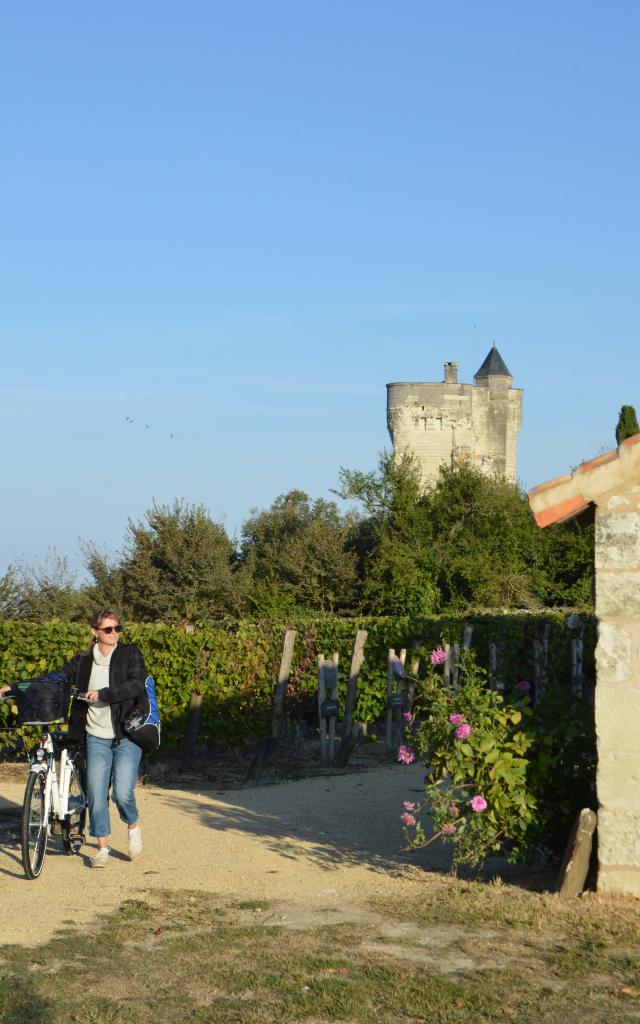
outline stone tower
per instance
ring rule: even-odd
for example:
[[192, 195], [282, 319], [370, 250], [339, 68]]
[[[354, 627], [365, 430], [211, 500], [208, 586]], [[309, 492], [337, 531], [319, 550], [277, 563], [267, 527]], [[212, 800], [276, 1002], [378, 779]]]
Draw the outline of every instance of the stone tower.
[[512, 377], [494, 343], [492, 348], [474, 377], [474, 385], [457, 383], [458, 363], [450, 362], [444, 363], [444, 382], [387, 383], [387, 424], [395, 452], [410, 451], [419, 461], [425, 485], [434, 482], [443, 463], [450, 466], [460, 461], [468, 461], [488, 475], [504, 477], [511, 482], [516, 481], [516, 450], [517, 434], [521, 424], [523, 391], [512, 387]]

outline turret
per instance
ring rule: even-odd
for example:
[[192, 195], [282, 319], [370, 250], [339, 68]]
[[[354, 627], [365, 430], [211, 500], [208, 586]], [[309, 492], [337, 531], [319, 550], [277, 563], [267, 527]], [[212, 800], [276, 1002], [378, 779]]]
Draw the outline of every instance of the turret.
[[474, 376], [474, 384], [479, 387], [487, 387], [493, 390], [509, 390], [512, 386], [513, 378], [498, 350], [494, 340], [492, 348]]

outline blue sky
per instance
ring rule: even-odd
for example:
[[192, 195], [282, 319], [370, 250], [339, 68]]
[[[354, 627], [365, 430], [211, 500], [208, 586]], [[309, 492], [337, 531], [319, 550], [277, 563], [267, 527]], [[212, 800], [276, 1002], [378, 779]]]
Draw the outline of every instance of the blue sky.
[[120, 549], [128, 517], [139, 518], [154, 500], [203, 502], [233, 535], [252, 507], [265, 507], [293, 486], [326, 498], [342, 467], [372, 469], [387, 439], [385, 383], [397, 380], [441, 380], [444, 360], [460, 362], [460, 380], [470, 381], [494, 340], [525, 396], [517, 467], [528, 488], [611, 446], [620, 404], [640, 404], [637, 292], [639, 253], [638, 131], [640, 6], [631, 2], [388, 2], [373, 0], [220, 3], [215, 0], [114, 0], [108, 5], [24, 1], [0, 9], [1, 162], [0, 325], [4, 501], [0, 545], [0, 571], [17, 559], [40, 561], [51, 546], [79, 565], [78, 537], [113, 552]]

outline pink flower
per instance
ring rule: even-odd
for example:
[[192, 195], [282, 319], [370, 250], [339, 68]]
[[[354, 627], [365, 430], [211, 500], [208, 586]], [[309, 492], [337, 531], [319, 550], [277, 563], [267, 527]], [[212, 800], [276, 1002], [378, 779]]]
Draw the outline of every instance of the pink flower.
[[528, 693], [531, 689], [531, 683], [525, 680], [522, 680], [516, 684], [515, 689], [524, 693]]
[[441, 833], [445, 835], [453, 835], [455, 832], [455, 825], [452, 823], [445, 823], [441, 828]]
[[456, 729], [454, 734], [456, 738], [460, 740], [465, 739], [470, 735], [472, 731], [472, 727], [468, 724], [464, 723]]
[[416, 820], [414, 816], [408, 813], [401, 814], [401, 819], [406, 827], [416, 826]]
[[471, 808], [474, 812], [479, 813], [483, 812], [487, 807], [487, 801], [480, 795], [475, 795], [469, 802]]
[[456, 803], [452, 801], [448, 807], [448, 813], [453, 817], [459, 817], [460, 811]]
[[414, 716], [411, 712], [407, 711], [403, 713], [403, 718], [406, 722], [410, 723], [414, 720]]
[[439, 665], [443, 663], [447, 660], [447, 653], [441, 648], [435, 648], [430, 654], [430, 661], [433, 666]]
[[405, 745], [400, 745], [398, 749], [397, 758], [398, 763], [411, 764], [415, 759], [415, 755], [411, 748]]
[[415, 803], [408, 801], [404, 801], [403, 805], [406, 811], [414, 811], [415, 809]]
[[449, 716], [449, 721], [451, 724], [458, 725], [462, 723], [464, 719], [462, 714], [457, 713]]

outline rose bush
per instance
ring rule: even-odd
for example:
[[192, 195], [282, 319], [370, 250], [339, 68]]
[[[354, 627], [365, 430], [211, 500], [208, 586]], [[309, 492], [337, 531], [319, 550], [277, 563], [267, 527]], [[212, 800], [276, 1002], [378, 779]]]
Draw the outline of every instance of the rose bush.
[[[560, 856], [577, 812], [584, 807], [595, 807], [596, 740], [592, 705], [574, 695], [568, 686], [555, 686], [532, 708], [530, 683], [523, 679], [513, 685], [506, 700], [487, 686], [486, 672], [478, 666], [473, 652], [461, 651], [457, 687], [446, 685], [438, 667], [443, 660], [430, 658], [426, 678], [420, 681], [420, 703], [414, 715], [413, 729], [403, 749], [426, 757], [425, 800], [410, 808], [415, 824], [403, 820], [405, 835], [411, 848], [440, 839], [454, 844], [454, 863], [480, 864], [488, 855], [506, 853], [511, 861], [532, 856], [541, 849]], [[421, 812], [433, 815], [433, 830], [429, 837], [420, 821]], [[400, 755], [397, 760], [412, 763]]]
[[[415, 847], [440, 838], [454, 844], [454, 862], [477, 865], [489, 855], [508, 851], [512, 860], [526, 849], [528, 832], [537, 821], [537, 802], [527, 783], [528, 753], [535, 739], [523, 725], [530, 712], [525, 698], [506, 705], [500, 695], [486, 686], [486, 672], [477, 666], [473, 653], [462, 651], [458, 688], [445, 687], [442, 674], [435, 669], [442, 663], [440, 658], [430, 658], [430, 667], [421, 687], [421, 708], [412, 732], [411, 747], [426, 758], [425, 799], [409, 816], [417, 821], [415, 825], [402, 818], [409, 846]], [[429, 839], [417, 816], [426, 810], [433, 813], [433, 834]]]

